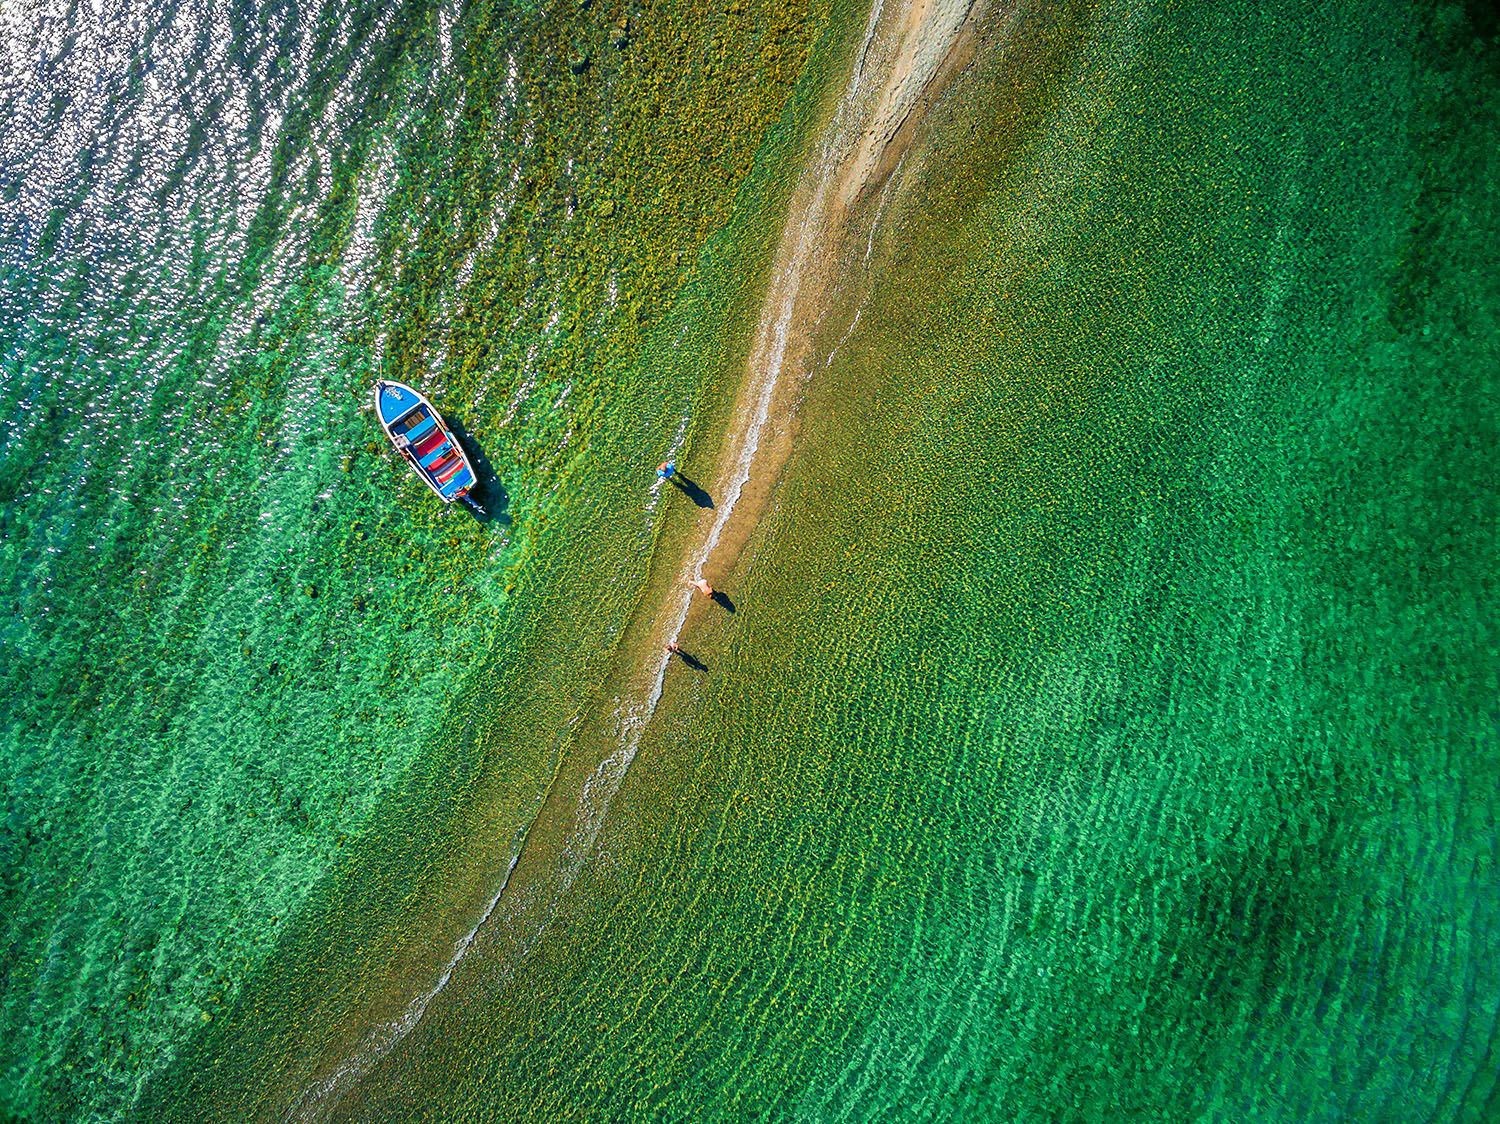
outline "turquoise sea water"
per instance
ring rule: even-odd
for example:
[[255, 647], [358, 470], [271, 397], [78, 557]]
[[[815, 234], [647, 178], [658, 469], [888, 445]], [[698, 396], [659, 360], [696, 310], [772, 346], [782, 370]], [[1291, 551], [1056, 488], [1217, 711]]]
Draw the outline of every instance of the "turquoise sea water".
[[[705, 669], [674, 665], [642, 750], [560, 915], [520, 958], [484, 937], [400, 1040], [370, 1051], [370, 1030], [428, 991], [497, 888], [649, 578], [698, 512], [648, 492], [650, 468], [668, 454], [707, 480], [788, 190], [865, 13], [850, 8], [579, 6], [269, 7], [5, 11], [0, 282], [5, 720], [0, 1105], [22, 1120], [1488, 1120], [1496, 1114], [1496, 480], [1497, 28], [1481, 7], [1076, 4], [989, 22], [974, 64], [937, 108], [860, 267], [818, 326], [799, 446], [728, 589], [738, 612], [696, 619], [683, 640]], [[376, 371], [419, 381], [474, 439], [493, 519], [443, 511], [385, 454], [363, 404]], [[336, 1098], [316, 1098], [313, 1059], [366, 1059]]]

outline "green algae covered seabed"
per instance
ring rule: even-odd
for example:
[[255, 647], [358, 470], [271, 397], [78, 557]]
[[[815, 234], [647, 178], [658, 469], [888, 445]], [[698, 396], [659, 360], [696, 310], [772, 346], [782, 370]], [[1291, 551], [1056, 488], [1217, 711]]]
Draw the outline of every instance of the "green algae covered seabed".
[[[4, 819], [0, 823], [0, 1113], [41, 1121], [969, 1121], [1486, 1121], [1498, 1116], [1500, 624], [1494, 610], [1500, 521], [1500, 29], [1485, 6], [1269, 4], [614, 3], [189, 6], [0, 12], [0, 442]], [[491, 519], [441, 509], [387, 453], [363, 405], [377, 373], [419, 384], [470, 438]], [[705, 488], [711, 508], [651, 480], [667, 457]], [[703, 572], [734, 608], [686, 599], [682, 579]]]

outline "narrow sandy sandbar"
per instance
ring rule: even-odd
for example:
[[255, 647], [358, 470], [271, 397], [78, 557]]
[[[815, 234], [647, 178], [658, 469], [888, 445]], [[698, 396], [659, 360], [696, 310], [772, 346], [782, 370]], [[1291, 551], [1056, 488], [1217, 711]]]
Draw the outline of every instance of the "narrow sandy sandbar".
[[863, 227], [877, 217], [862, 204], [895, 168], [913, 137], [923, 112], [971, 54], [984, 0], [875, 0], [848, 77], [790, 199], [744, 374], [715, 463], [720, 467], [710, 489], [716, 505], [668, 558], [655, 559], [652, 580], [620, 644], [608, 689], [580, 729], [574, 750], [549, 793], [502, 895], [498, 930], [532, 931], [547, 922], [551, 908], [532, 914], [538, 896], [555, 901], [570, 885], [593, 846], [610, 803], [619, 788], [657, 706], [672, 657], [665, 645], [680, 638], [694, 613], [721, 611], [691, 588], [694, 579], [713, 581], [732, 570], [766, 507], [795, 439], [795, 411], [814, 366], [814, 333], [845, 263], [862, 246]]
[[657, 706], [671, 658], [665, 644], [681, 636], [693, 613], [717, 609], [688, 585], [700, 577], [711, 582], [732, 570], [762, 515], [794, 444], [796, 408], [815, 364], [814, 335], [845, 264], [859, 254], [879, 209], [867, 203], [904, 156], [928, 108], [972, 54], [986, 0], [875, 0], [852, 64], [790, 199], [740, 389], [728, 416], [710, 490], [716, 505], [685, 538], [672, 540], [671, 556], [653, 559], [652, 579], [619, 645], [605, 693], [581, 722], [509, 875], [430, 983], [395, 1016], [370, 1029], [356, 1049], [320, 1068], [320, 1077], [294, 1095], [284, 1119], [311, 1123], [328, 1118], [337, 1104], [417, 1027], [432, 1004], [461, 979], [468, 961], [484, 960], [491, 976], [526, 953], [546, 928], [590, 853]]

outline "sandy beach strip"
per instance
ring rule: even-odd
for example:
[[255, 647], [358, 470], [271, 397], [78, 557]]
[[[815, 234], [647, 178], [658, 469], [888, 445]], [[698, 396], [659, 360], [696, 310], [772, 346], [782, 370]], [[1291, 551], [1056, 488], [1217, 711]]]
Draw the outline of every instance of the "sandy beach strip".
[[586, 714], [505, 881], [432, 982], [403, 1010], [369, 1031], [350, 1055], [326, 1058], [312, 1084], [291, 1093], [286, 1121], [320, 1122], [405, 1039], [449, 990], [459, 993], [466, 960], [483, 960], [491, 978], [528, 952], [549, 924], [592, 850], [661, 697], [672, 654], [666, 647], [683, 636], [695, 613], [716, 608], [689, 585], [693, 580], [720, 578], [732, 571], [765, 510], [796, 440], [795, 410], [815, 366], [814, 333], [848, 260], [859, 260], [877, 209], [864, 205], [896, 169], [919, 132], [926, 110], [971, 57], [985, 0], [874, 0], [848, 75], [828, 112], [789, 203], [744, 372], [717, 456], [718, 473], [708, 488], [716, 503], [685, 538], [670, 541], [671, 556], [654, 559], [652, 578], [618, 648], [607, 691], [590, 714]]

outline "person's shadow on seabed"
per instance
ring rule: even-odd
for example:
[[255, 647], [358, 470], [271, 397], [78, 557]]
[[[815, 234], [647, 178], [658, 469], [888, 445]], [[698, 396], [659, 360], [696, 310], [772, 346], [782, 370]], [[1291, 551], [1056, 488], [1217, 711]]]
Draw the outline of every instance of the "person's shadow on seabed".
[[696, 671], [706, 671], [706, 665], [696, 658], [678, 647], [676, 643], [672, 642], [667, 645], [666, 649], [670, 656], [674, 655], [681, 659], [686, 665]]
[[671, 482], [700, 508], [713, 509], [715, 505], [711, 496], [694, 481], [686, 476], [671, 463], [666, 463], [658, 468], [658, 476]]

